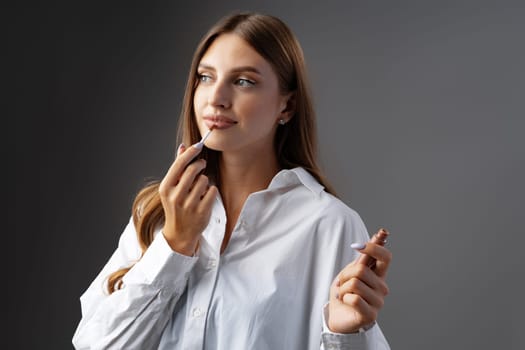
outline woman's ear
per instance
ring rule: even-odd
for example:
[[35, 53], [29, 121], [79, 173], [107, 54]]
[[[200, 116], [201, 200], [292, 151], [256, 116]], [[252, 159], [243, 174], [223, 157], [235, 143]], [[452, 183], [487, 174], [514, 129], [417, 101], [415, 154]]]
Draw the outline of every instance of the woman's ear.
[[279, 119], [284, 119], [286, 123], [287, 122], [294, 116], [296, 108], [296, 105], [295, 92], [291, 92], [283, 96], [283, 100], [282, 105], [281, 112], [279, 116]]

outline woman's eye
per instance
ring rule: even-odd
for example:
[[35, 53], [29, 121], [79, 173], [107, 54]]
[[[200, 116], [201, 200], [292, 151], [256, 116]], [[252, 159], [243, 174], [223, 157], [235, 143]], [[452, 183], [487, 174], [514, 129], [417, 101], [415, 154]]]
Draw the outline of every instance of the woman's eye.
[[211, 76], [204, 74], [200, 74], [199, 72], [198, 77], [199, 82], [203, 82], [205, 83], [211, 81]]
[[251, 80], [247, 79], [241, 78], [236, 81], [236, 84], [242, 87], [247, 87], [254, 86], [255, 84], [255, 82]]

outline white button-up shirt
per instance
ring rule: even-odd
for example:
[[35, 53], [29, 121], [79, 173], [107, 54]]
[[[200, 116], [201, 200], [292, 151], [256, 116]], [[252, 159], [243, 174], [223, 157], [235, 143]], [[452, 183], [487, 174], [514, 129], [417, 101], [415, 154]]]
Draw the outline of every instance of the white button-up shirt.
[[[247, 198], [225, 251], [220, 253], [226, 222], [225, 210], [219, 195], [214, 205], [209, 223], [202, 234], [199, 251], [194, 257], [184, 256], [171, 250], [159, 229], [152, 243], [142, 257], [135, 229], [131, 219], [120, 238], [118, 247], [100, 273], [81, 297], [82, 318], [73, 337], [75, 349], [183, 349], [244, 350], [267, 349], [271, 350], [290, 349], [296, 350], [319, 349], [389, 349], [389, 345], [377, 324], [367, 331], [354, 334], [336, 334], [329, 331], [325, 321], [330, 286], [337, 273], [358, 255], [350, 246], [352, 242], [366, 242], [370, 238], [359, 215], [338, 199], [324, 191], [322, 186], [303, 168], [279, 171], [266, 190], [253, 193]], [[105, 291], [107, 274], [136, 263], [123, 279], [124, 287], [110, 295]]]

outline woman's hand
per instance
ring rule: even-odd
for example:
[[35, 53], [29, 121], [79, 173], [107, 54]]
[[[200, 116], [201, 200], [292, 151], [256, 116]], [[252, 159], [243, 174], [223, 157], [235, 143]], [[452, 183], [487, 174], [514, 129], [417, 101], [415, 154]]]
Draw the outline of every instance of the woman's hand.
[[385, 279], [391, 258], [391, 254], [389, 250], [384, 247], [374, 243], [368, 242], [364, 248], [359, 251], [363, 254], [369, 255], [377, 260], [375, 267], [372, 269], [362, 262], [363, 259], [358, 258], [347, 266], [337, 275], [332, 284], [330, 291], [328, 326], [331, 331], [337, 333], [352, 333], [356, 332], [360, 329], [373, 324], [377, 318], [379, 311], [384, 304], [384, 299], [389, 291]]
[[159, 186], [159, 192], [165, 215], [165, 223], [162, 231], [168, 243], [173, 250], [185, 255], [192, 256], [197, 248], [198, 242], [202, 232], [208, 224], [211, 213], [212, 206], [218, 190], [215, 186], [209, 186], [208, 178], [200, 173], [206, 167], [206, 162], [202, 159], [191, 162], [202, 150], [193, 146], [186, 149], [182, 144], [178, 150], [176, 158]]

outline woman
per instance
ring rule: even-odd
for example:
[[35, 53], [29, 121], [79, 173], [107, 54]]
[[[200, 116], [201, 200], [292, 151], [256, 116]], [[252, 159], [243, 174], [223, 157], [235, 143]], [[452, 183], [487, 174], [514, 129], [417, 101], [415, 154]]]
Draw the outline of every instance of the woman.
[[172, 165], [161, 182], [148, 185], [136, 196], [130, 221], [121, 236], [118, 247], [106, 265], [81, 298], [82, 318], [73, 339], [76, 349], [317, 349], [321, 348], [388, 349], [388, 344], [375, 321], [388, 290], [385, 280], [391, 254], [385, 247], [370, 242], [357, 247], [362, 254], [377, 259], [374, 268], [364, 264], [350, 246], [354, 242], [364, 243], [369, 237], [360, 216], [334, 196], [316, 164], [315, 118], [308, 87], [302, 49], [288, 27], [274, 16], [242, 13], [224, 18], [212, 28], [197, 47], [190, 71], [179, 128], [183, 142]]

